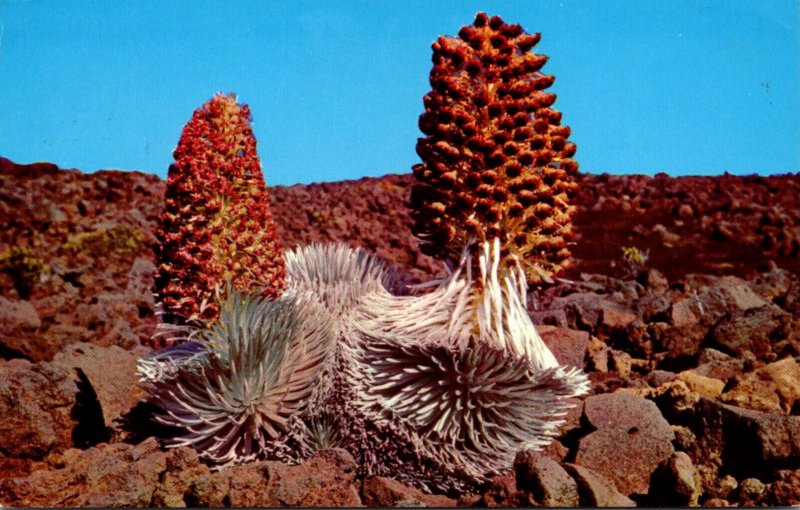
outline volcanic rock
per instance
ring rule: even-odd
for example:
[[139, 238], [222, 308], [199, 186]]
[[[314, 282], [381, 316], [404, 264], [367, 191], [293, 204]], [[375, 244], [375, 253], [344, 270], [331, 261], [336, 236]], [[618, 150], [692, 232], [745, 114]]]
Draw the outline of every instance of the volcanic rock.
[[308, 461], [297, 466], [290, 466], [280, 463], [272, 463], [269, 468], [269, 479], [268, 491], [280, 506], [361, 506], [361, 501], [354, 483], [357, 465], [350, 454], [340, 449], [327, 449], [320, 451]]
[[697, 473], [690, 457], [684, 452], [677, 452], [661, 463], [651, 475], [649, 491], [649, 503], [655, 506], [675, 506], [679, 507], [696, 506], [698, 497], [700, 493], [700, 487], [697, 480]]
[[695, 357], [707, 335], [709, 328], [698, 321], [691, 324], [674, 327], [667, 327], [659, 332], [657, 344], [660, 350], [665, 352], [664, 360], [659, 366], [667, 368], [671, 368], [675, 365], [680, 366], [690, 359]]
[[650, 476], [656, 466], [671, 455], [674, 451], [671, 441], [675, 438], [670, 425], [663, 417], [654, 403], [627, 393], [618, 392], [611, 394], [596, 395], [587, 398], [584, 404], [584, 419], [597, 429], [581, 439], [577, 449], [575, 464], [587, 467], [609, 478], [623, 494], [639, 493], [643, 494], [647, 493]]
[[[572, 247], [576, 264], [550, 288], [532, 291], [532, 319], [566, 329], [540, 330], [560, 361], [592, 370], [593, 392], [623, 390], [652, 398], [672, 425], [676, 445], [690, 453], [708, 496], [704, 503], [796, 504], [800, 485], [793, 369], [776, 371], [773, 362], [800, 354], [797, 317], [800, 312], [800, 282], [796, 274], [800, 245], [800, 223], [796, 214], [800, 183], [798, 176], [647, 177], [578, 174], [575, 226], [581, 240]], [[0, 427], [0, 472], [17, 480], [2, 482], [3, 487], [31, 484], [31, 469], [52, 469], [77, 481], [79, 468], [97, 473], [104, 461], [114, 475], [108, 480], [92, 474], [95, 490], [79, 480], [62, 491], [67, 503], [119, 504], [178, 506], [203, 500], [219, 505], [275, 501], [273, 490], [303, 494], [307, 487], [292, 476], [307, 476], [311, 485], [322, 483], [301, 468], [266, 464], [243, 466], [238, 478], [208, 471], [191, 450], [170, 450], [157, 484], [126, 474], [120, 463], [135, 464], [128, 445], [91, 448], [102, 440], [120, 440], [105, 428], [134, 400], [138, 388], [98, 377], [101, 352], [113, 353], [113, 364], [127, 371], [134, 346], [149, 340], [156, 327], [155, 303], [151, 292], [154, 232], [163, 203], [164, 181], [138, 172], [81, 173], [47, 164], [17, 165], [0, 157], [0, 253], [13, 246], [28, 248], [45, 263], [45, 274], [35, 280], [27, 300], [20, 300], [11, 274], [0, 272], [0, 357], [24, 360], [1, 361], [4, 421]], [[339, 242], [372, 250], [398, 268], [398, 288], [443, 274], [443, 265], [419, 252], [407, 203], [414, 176], [407, 174], [342, 182], [270, 188], [271, 206], [286, 248], [314, 242]], [[542, 457], [575, 459], [594, 442], [595, 455], [638, 447], [627, 431], [641, 426], [592, 425], [588, 412], [581, 426], [582, 407], [576, 408]], [[75, 239], [122, 225], [145, 240], [135, 250], [122, 255], [66, 248]], [[463, 496], [459, 503], [527, 504], [512, 477], [498, 477], [484, 498]], [[740, 479], [763, 479], [764, 491], [736, 490], [714, 493], [711, 480], [731, 471]], [[650, 254], [646, 268], [634, 276], [621, 261], [620, 246], [633, 246]], [[341, 490], [329, 500], [358, 502], [345, 469], [328, 467], [331, 476], [342, 481]], [[771, 410], [765, 414], [700, 397], [715, 395], [721, 381], [725, 386], [724, 400]], [[76, 363], [48, 363], [73, 349], [94, 344]], [[99, 496], [114, 482], [132, 494], [115, 500]], [[645, 458], [667, 442], [666, 434], [658, 431], [659, 441], [646, 440]], [[597, 500], [583, 476], [579, 504]], [[648, 479], [645, 467], [631, 469], [634, 479]], [[160, 449], [141, 453], [160, 465]], [[119, 481], [124, 475], [132, 478], [129, 489]], [[143, 487], [153, 491], [151, 500], [145, 500]], [[71, 445], [90, 449], [64, 452]], [[674, 246], [661, 250], [664, 240]]]
[[577, 484], [579, 499], [579, 506], [584, 507], [635, 507], [636, 503], [619, 492], [611, 480], [592, 470], [582, 466], [573, 464], [565, 464], [564, 467], [567, 471], [575, 480]]
[[603, 295], [592, 292], [576, 292], [563, 297], [559, 297], [553, 300], [549, 305], [549, 310], [563, 310], [566, 316], [567, 326], [572, 329], [588, 331], [593, 332], [597, 326], [601, 316], [603, 308], [609, 306]]
[[701, 399], [695, 406], [694, 411], [698, 426], [694, 431], [697, 435], [697, 451], [693, 454], [693, 458], [707, 458], [718, 456], [723, 462], [727, 470], [734, 474], [751, 474], [781, 466], [786, 467], [800, 467], [800, 417], [760, 412], [705, 399]]
[[502, 474], [492, 477], [489, 481], [489, 487], [482, 495], [479, 501], [480, 506], [491, 508], [506, 507], [515, 507], [526, 504], [526, 496], [524, 492], [518, 489], [516, 480], [514, 474]]
[[599, 322], [600, 330], [611, 332], [618, 329], [623, 329], [632, 323], [637, 318], [636, 314], [627, 309], [620, 306], [607, 305], [602, 307]]
[[773, 506], [779, 505], [782, 506], [796, 505], [800, 504], [800, 469], [794, 470], [778, 470], [776, 474], [777, 478], [771, 485], [771, 491], [765, 499], [766, 504]]
[[647, 293], [653, 296], [663, 295], [669, 289], [669, 281], [661, 271], [653, 268], [650, 268], [645, 270], [637, 276], [636, 281], [645, 287], [647, 291]]
[[587, 363], [586, 365], [588, 370], [595, 371], [603, 373], [608, 372], [611, 368], [610, 364], [611, 348], [603, 341], [595, 337], [591, 337], [587, 346], [586, 357]]
[[22, 300], [10, 300], [0, 295], [0, 331], [5, 335], [18, 329], [25, 330], [35, 330], [41, 326], [41, 321], [37, 312], [30, 302]]
[[690, 326], [698, 322], [698, 317], [699, 313], [698, 306], [698, 300], [695, 298], [686, 298], [672, 304], [670, 311], [670, 321], [673, 326], [678, 327], [683, 327]]
[[701, 396], [707, 398], [715, 398], [721, 394], [725, 386], [725, 382], [721, 380], [699, 374], [694, 370], [688, 370], [677, 374], [677, 379], [686, 383], [690, 390], [696, 392]]
[[553, 507], [576, 507], [579, 503], [577, 483], [558, 462], [549, 458], [540, 456], [535, 452], [525, 451], [518, 454], [514, 463], [516, 478], [517, 488], [530, 494], [532, 500], [531, 504], [535, 503], [542, 506]]
[[750, 373], [744, 375], [733, 388], [723, 394], [720, 400], [726, 403], [760, 411], [788, 414], [800, 403], [800, 367], [793, 358], [788, 357], [783, 360], [766, 365]]
[[738, 488], [739, 484], [735, 477], [730, 475], [726, 475], [721, 477], [717, 477], [709, 483], [705, 484], [706, 494], [712, 498], [716, 498], [724, 500], [731, 496], [733, 492]]
[[0, 361], [0, 414], [3, 418], [0, 422], [0, 449], [7, 457], [20, 457], [40, 460], [52, 452], [64, 450], [73, 446], [73, 430], [79, 423], [79, 419], [73, 413], [79, 391], [74, 374], [64, 368], [45, 363], [33, 364], [25, 360], [15, 359], [8, 361]]
[[151, 505], [157, 507], [169, 507], [174, 508], [187, 506], [185, 499], [194, 480], [210, 475], [211, 471], [208, 466], [200, 462], [198, 453], [191, 448], [185, 447], [169, 450], [166, 460], [166, 470], [161, 476], [161, 481], [153, 493]]
[[362, 489], [362, 501], [368, 507], [435, 507], [444, 508], [457, 506], [457, 501], [442, 495], [430, 495], [413, 488], [406, 486], [399, 482], [390, 478], [382, 477], [373, 477], [363, 482]]
[[662, 370], [657, 369], [650, 372], [647, 376], [647, 381], [651, 386], [656, 387], [660, 386], [676, 379], [677, 375], [673, 372]]
[[235, 507], [297, 506], [303, 507], [324, 506], [330, 507], [347, 506], [361, 506], [361, 500], [354, 483], [356, 463], [346, 451], [334, 449], [320, 451], [308, 461], [295, 467], [272, 461], [251, 463], [226, 469], [200, 477], [190, 485], [185, 499], [190, 506]]
[[590, 337], [588, 333], [572, 329], [561, 328], [550, 326], [537, 326], [536, 329], [544, 342], [553, 353], [560, 364], [583, 368], [584, 364], [584, 359]]
[[737, 495], [736, 496], [737, 502], [744, 506], [754, 506], [760, 504], [765, 494], [766, 488], [765, 484], [758, 479], [753, 477], [742, 480], [738, 487]]
[[758, 274], [749, 282], [751, 289], [760, 297], [768, 302], [774, 302], [783, 300], [797, 281], [797, 276], [779, 268], [776, 268], [770, 271]]
[[91, 385], [98, 399], [106, 427], [116, 427], [116, 421], [136, 405], [147, 393], [139, 384], [137, 373], [137, 358], [148, 352], [142, 346], [128, 352], [115, 345], [104, 347], [86, 343], [67, 345], [52, 361], [52, 365], [71, 370], [80, 369]]
[[0, 481], [0, 501], [14, 506], [63, 507], [150, 507], [153, 494], [159, 483], [159, 476], [165, 472], [167, 453], [159, 450], [156, 440], [152, 438], [136, 446], [126, 444], [102, 445], [85, 450], [70, 449], [62, 455], [59, 469], [37, 471], [26, 478], [11, 478]]
[[691, 370], [696, 374], [726, 382], [744, 371], [744, 360], [741, 358], [734, 358], [727, 354], [712, 348], [706, 348], [701, 351], [698, 360], [698, 366]]
[[729, 353], [735, 353], [747, 350], [755, 354], [760, 359], [765, 359], [768, 354], [773, 352], [772, 344], [789, 336], [791, 326], [791, 315], [774, 305], [766, 305], [758, 308], [753, 307], [738, 311], [714, 327], [710, 335], [711, 345]]

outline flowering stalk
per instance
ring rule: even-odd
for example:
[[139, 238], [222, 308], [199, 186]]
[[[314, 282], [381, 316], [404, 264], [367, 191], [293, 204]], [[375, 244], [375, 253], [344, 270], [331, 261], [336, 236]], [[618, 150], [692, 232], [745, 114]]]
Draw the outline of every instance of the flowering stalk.
[[521, 263], [530, 284], [546, 281], [569, 265], [570, 254], [567, 245], [573, 236], [571, 220], [576, 208], [568, 204], [575, 187], [573, 177], [578, 167], [572, 159], [577, 146], [567, 141], [571, 129], [561, 125], [561, 113], [551, 108], [557, 96], [544, 91], [555, 81], [553, 77], [539, 72], [548, 58], [530, 51], [540, 39], [539, 34], [528, 34], [518, 25], [507, 25], [499, 17], [478, 13], [473, 25], [463, 27], [457, 37], [440, 37], [433, 45], [433, 68], [430, 75], [431, 91], [424, 97], [425, 111], [420, 117], [419, 126], [425, 137], [418, 140], [417, 151], [423, 162], [413, 167], [417, 182], [411, 194], [415, 234], [420, 238], [422, 251], [455, 264], [463, 247], [475, 239], [478, 246], [485, 241], [500, 239], [504, 265]]
[[192, 119], [186, 124], [174, 153], [175, 163], [170, 166], [165, 197], [165, 209], [161, 216], [158, 230], [156, 251], [158, 270], [155, 287], [168, 321], [182, 324], [215, 319], [219, 313], [220, 292], [228, 280], [236, 290], [244, 292], [258, 291], [264, 296], [277, 297], [284, 285], [284, 267], [277, 231], [269, 207], [269, 198], [256, 151], [256, 141], [252, 131], [250, 110], [246, 104], [239, 105], [233, 95], [218, 94], [193, 113]]

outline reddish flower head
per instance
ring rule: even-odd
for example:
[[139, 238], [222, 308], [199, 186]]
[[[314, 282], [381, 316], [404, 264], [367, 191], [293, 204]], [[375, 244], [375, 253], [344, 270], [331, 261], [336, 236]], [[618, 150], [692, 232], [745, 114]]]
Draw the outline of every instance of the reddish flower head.
[[179, 324], [216, 319], [219, 313], [219, 299], [228, 281], [238, 290], [276, 297], [284, 285], [284, 263], [279, 240], [269, 207], [269, 198], [256, 149], [256, 142], [251, 126], [251, 117], [248, 105], [238, 104], [234, 95], [217, 94], [194, 113], [184, 128], [168, 173], [165, 206], [157, 233], [158, 243], [156, 249], [158, 269], [155, 288], [167, 315], [165, 320]]
[[[431, 91], [425, 96], [425, 112], [420, 118], [420, 128], [426, 136], [418, 140], [417, 151], [424, 163], [413, 168], [417, 181], [412, 191], [414, 233], [420, 238], [422, 252], [456, 262], [463, 247], [471, 239], [482, 242], [499, 237], [508, 263], [513, 258], [521, 262], [530, 283], [536, 283], [562, 271], [571, 262], [567, 244], [572, 238], [571, 218], [575, 210], [568, 202], [576, 187], [573, 177], [578, 165], [571, 159], [575, 152], [575, 145], [566, 141], [570, 129], [561, 126], [561, 113], [550, 108], [556, 96], [545, 91], [555, 79], [539, 71], [548, 57], [529, 52], [539, 40], [539, 34], [529, 35], [518, 25], [507, 25], [500, 17], [479, 13], [472, 25], [463, 27], [457, 37], [440, 37], [433, 45], [433, 66], [430, 76]], [[550, 222], [538, 222], [533, 207], [538, 203], [548, 203]]]

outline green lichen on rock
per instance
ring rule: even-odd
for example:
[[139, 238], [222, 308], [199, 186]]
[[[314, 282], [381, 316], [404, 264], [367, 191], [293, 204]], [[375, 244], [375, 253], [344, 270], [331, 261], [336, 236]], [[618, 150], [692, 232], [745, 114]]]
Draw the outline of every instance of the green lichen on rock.
[[93, 257], [108, 256], [121, 256], [139, 253], [145, 246], [147, 241], [146, 235], [138, 228], [125, 224], [121, 224], [106, 228], [102, 228], [71, 235], [62, 246], [65, 249], [84, 253]]
[[41, 281], [43, 275], [47, 273], [49, 268], [43, 259], [30, 248], [18, 246], [14, 246], [0, 253], [0, 271], [11, 276], [15, 288], [22, 299], [27, 299], [30, 295], [35, 285]]

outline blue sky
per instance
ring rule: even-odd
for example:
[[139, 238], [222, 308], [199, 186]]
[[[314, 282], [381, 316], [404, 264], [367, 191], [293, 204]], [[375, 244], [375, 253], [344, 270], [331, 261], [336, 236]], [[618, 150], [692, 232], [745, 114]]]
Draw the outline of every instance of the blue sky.
[[543, 71], [557, 77], [551, 89], [579, 148], [576, 157], [583, 172], [696, 174], [800, 172], [800, 3], [796, 0], [655, 0], [395, 1], [172, 1], [0, 0], [0, 155], [21, 163], [49, 160], [65, 168], [138, 170], [165, 176], [183, 126], [196, 108], [218, 91], [233, 91], [251, 107], [261, 160], [268, 184], [310, 183], [407, 172], [418, 161], [415, 146], [431, 64], [431, 43], [440, 35], [454, 35], [481, 10], [543, 35], [535, 50], [551, 57]]

